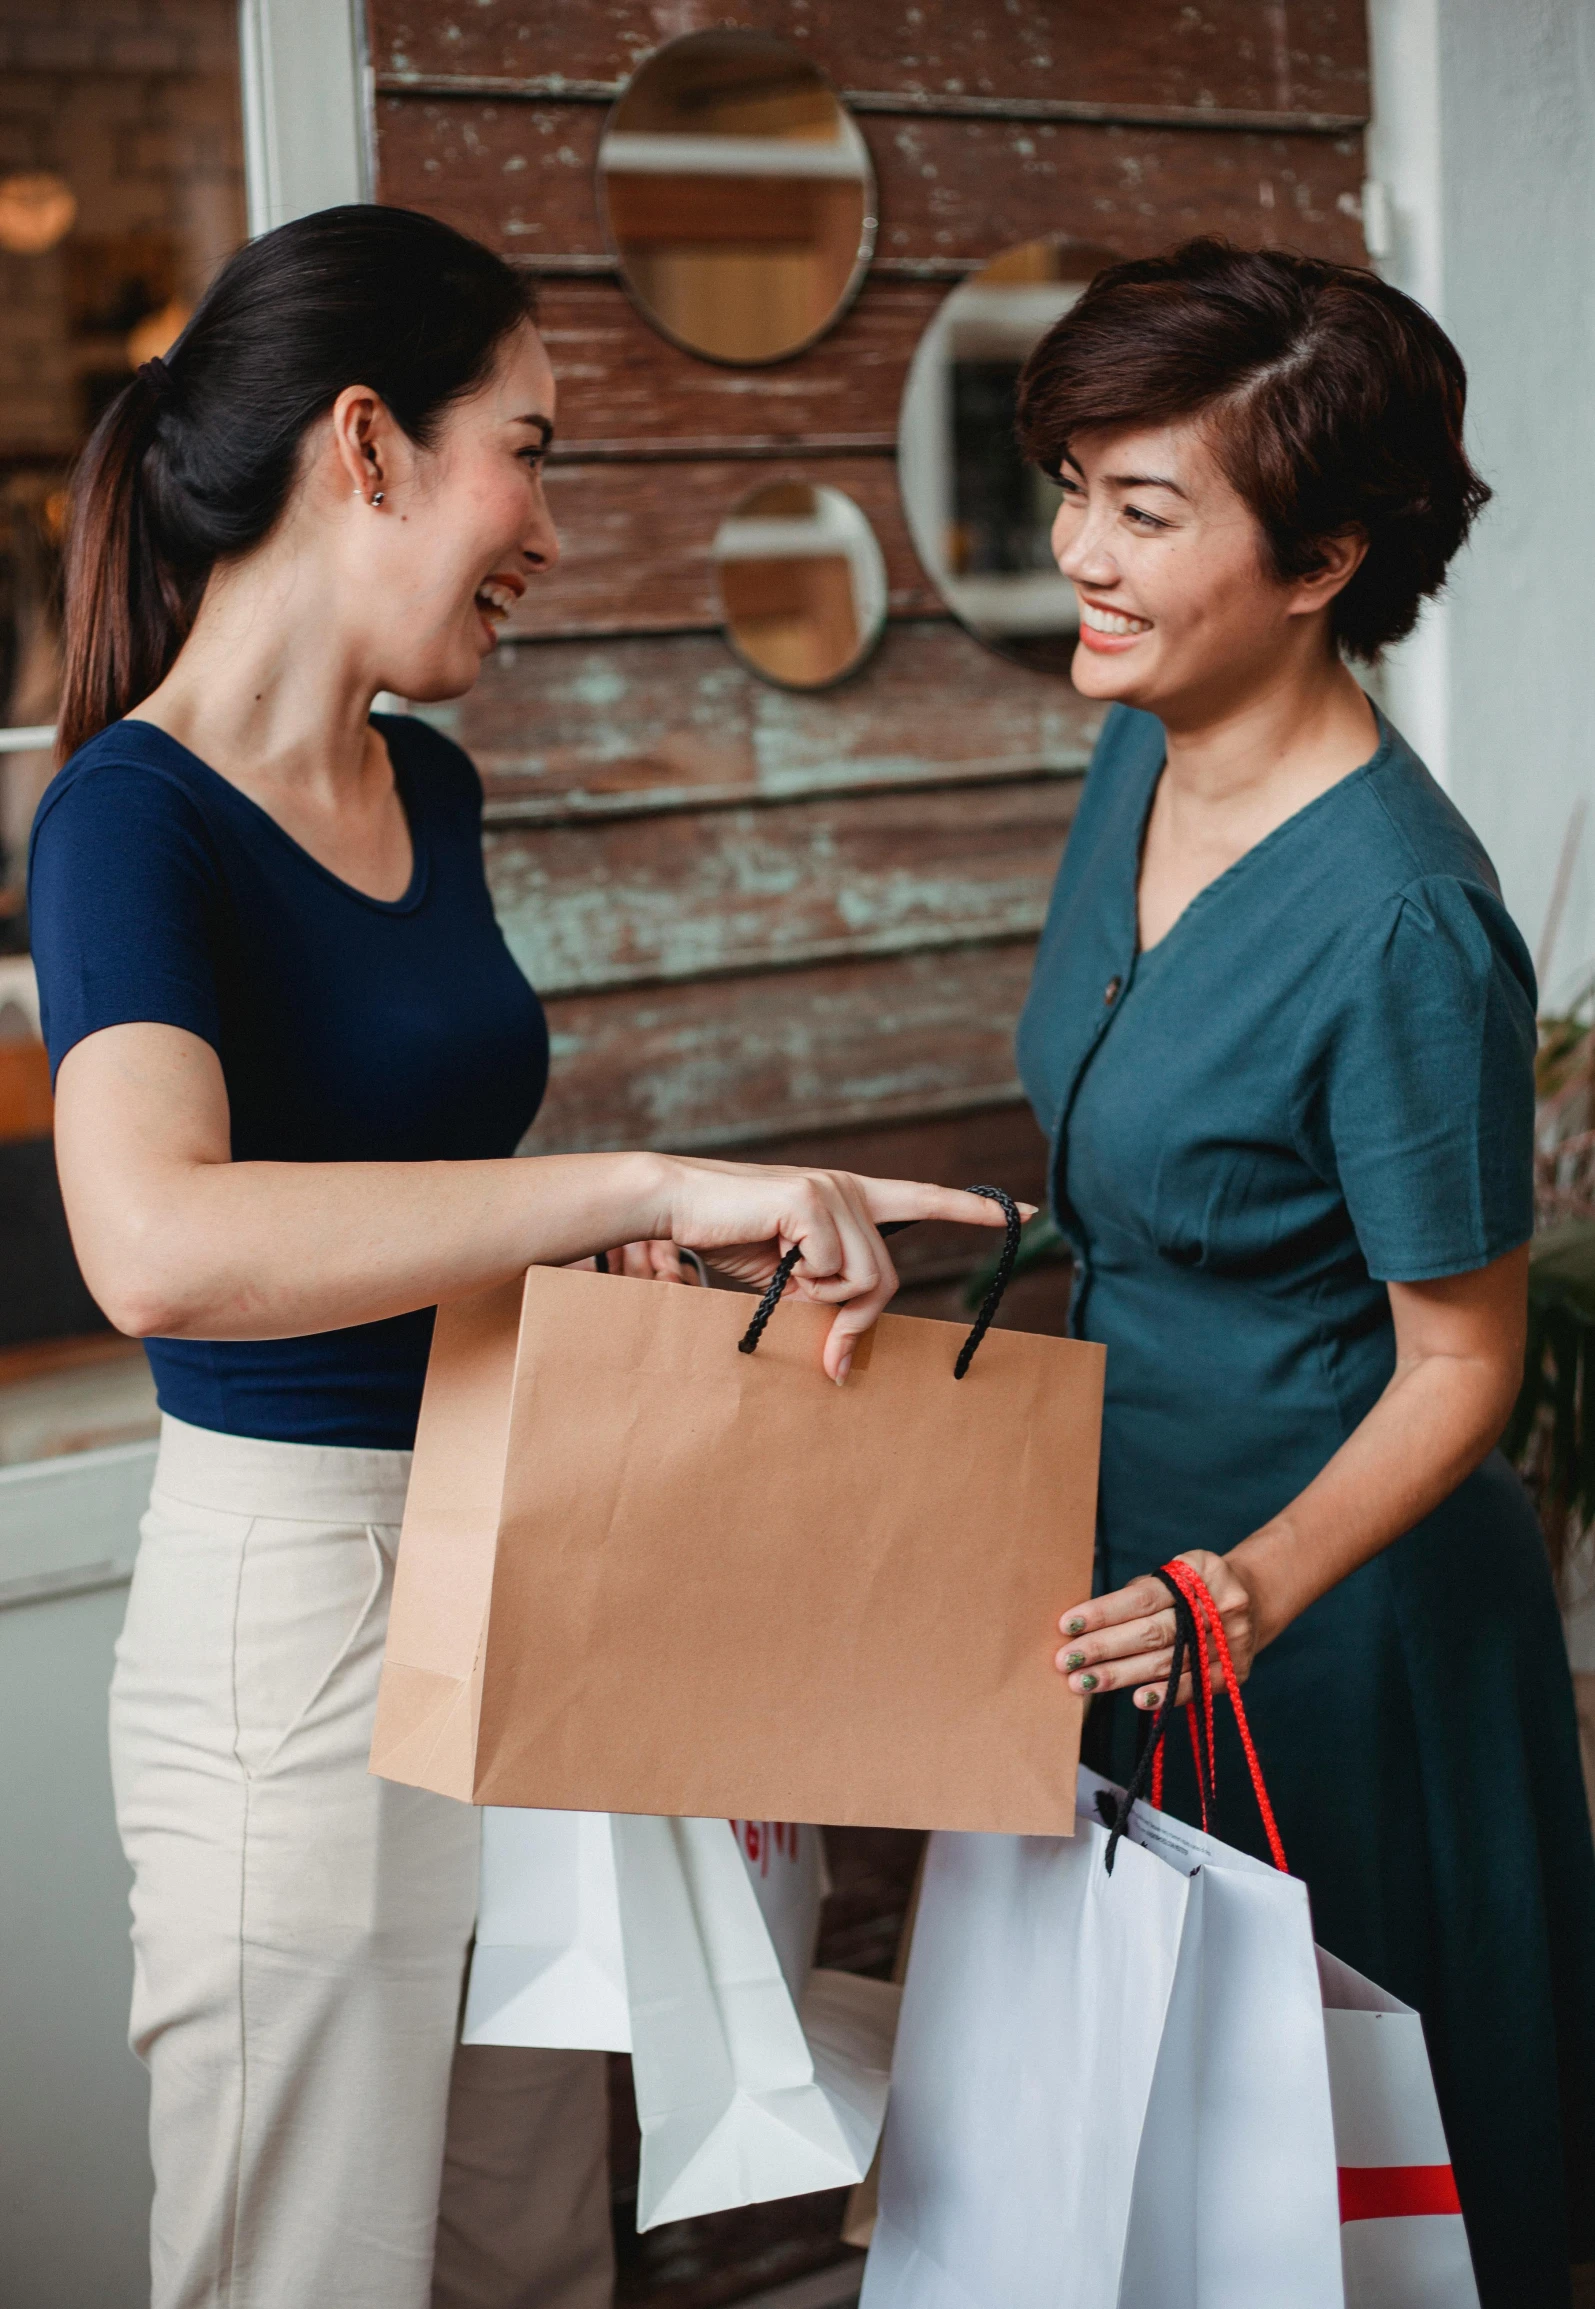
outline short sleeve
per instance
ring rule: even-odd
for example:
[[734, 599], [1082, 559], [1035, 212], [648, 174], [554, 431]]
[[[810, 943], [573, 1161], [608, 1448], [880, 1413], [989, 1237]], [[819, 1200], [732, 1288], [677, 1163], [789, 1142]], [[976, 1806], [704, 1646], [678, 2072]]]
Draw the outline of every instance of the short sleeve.
[[1382, 1281], [1425, 1281], [1481, 1268], [1527, 1240], [1533, 1231], [1533, 1142], [1536, 1029], [1533, 971], [1523, 942], [1494, 891], [1454, 876], [1433, 876], [1411, 884], [1364, 919], [1332, 960], [1299, 1059], [1303, 1150], [1320, 1174], [1337, 1179], [1371, 1275]]
[[85, 1037], [111, 1025], [150, 1022], [180, 1026], [219, 1048], [221, 1030], [212, 932], [220, 878], [203, 819], [195, 805], [170, 779], [147, 767], [112, 760], [64, 772], [42, 801], [29, 852], [29, 929], [40, 989], [41, 1019], [53, 1076], [67, 1052]]

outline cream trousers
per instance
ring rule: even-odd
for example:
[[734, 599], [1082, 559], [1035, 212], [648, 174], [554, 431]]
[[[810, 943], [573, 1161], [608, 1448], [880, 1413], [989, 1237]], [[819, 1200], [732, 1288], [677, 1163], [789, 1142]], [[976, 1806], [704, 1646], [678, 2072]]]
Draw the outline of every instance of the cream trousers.
[[151, 2076], [153, 2309], [604, 2309], [612, 2288], [602, 2055], [456, 2047], [463, 1974], [474, 1921], [480, 1823], [471, 1808], [369, 1776], [367, 1758], [409, 1455], [232, 1438], [165, 1420], [110, 1701], [118, 1827], [134, 1874], [132, 2042]]

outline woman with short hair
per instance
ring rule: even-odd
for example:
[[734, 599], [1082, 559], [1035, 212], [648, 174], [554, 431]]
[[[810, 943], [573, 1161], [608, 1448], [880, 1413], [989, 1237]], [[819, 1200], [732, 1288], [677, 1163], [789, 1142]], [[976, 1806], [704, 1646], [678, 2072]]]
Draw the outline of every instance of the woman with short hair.
[[[1091, 1704], [1087, 1758], [1127, 1780], [1171, 1666], [1172, 1604], [1151, 1568], [1179, 1554], [1207, 1579], [1223, 1616], [1290, 1864], [1309, 1884], [1319, 1942], [1422, 2011], [1484, 2309], [1548, 2309], [1569, 2299], [1569, 2262], [1595, 2257], [1595, 1872], [1565, 1652], [1544, 1547], [1523, 1488], [1494, 1448], [1522, 1378], [1536, 1040], [1533, 969], [1477, 837], [1347, 669], [1409, 634], [1488, 495], [1463, 449], [1464, 368], [1422, 308], [1366, 271], [1201, 240], [1160, 258], [1108, 268], [1038, 347], [1021, 382], [1021, 437], [1063, 490], [1053, 547], [1081, 602], [1077, 687], [1109, 706], [1055, 893], [1018, 1042], [1026, 1091], [1054, 1144], [1053, 1195], [1076, 1259], [1072, 1329], [1107, 1346], [1097, 1593], [1064, 1611], [1057, 1667]], [[1227, 1801], [1219, 1832], [1267, 1857], [1250, 1803]], [[1195, 1819], [1195, 1773], [1173, 1744], [1166, 1802]], [[1233, 1731], [1220, 1734], [1220, 1793], [1246, 1779]]]
[[145, 363], [98, 426], [75, 484], [68, 562], [61, 771], [42, 801], [31, 847], [31, 912], [66, 1208], [87, 1282], [118, 1327], [148, 1338], [163, 1416], [159, 1456], [114, 1675], [111, 1734], [118, 1822], [134, 1876], [134, 2043], [152, 2072], [154, 2309], [600, 2308], [611, 2292], [603, 2069], [597, 2056], [454, 2047], [477, 1888], [478, 1813], [367, 1773], [372, 1717], [408, 1467], [436, 1303], [616, 1245], [630, 1274], [678, 1276], [677, 1242], [752, 1282], [801, 1244], [800, 1289], [837, 1306], [824, 1364], [836, 1382], [897, 1282], [878, 1225], [925, 1216], [1001, 1224], [985, 1200], [918, 1184], [631, 1152], [509, 1160], [537, 1110], [549, 1067], [545, 1018], [496, 926], [482, 867], [480, 783], [467, 756], [420, 719], [370, 714], [378, 692], [436, 701], [470, 689], [507, 610], [558, 558], [541, 478], [556, 409], [525, 277], [434, 219], [359, 206], [301, 219], [253, 242], [227, 264], [166, 359]]

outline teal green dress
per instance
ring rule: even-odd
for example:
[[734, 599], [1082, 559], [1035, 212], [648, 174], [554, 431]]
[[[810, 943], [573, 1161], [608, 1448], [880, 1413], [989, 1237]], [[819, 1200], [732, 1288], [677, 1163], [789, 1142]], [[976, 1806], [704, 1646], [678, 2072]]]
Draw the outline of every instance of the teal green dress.
[[[1107, 717], [1058, 879], [1019, 1036], [1020, 1073], [1054, 1149], [1054, 1207], [1077, 1253], [1071, 1328], [1107, 1347], [1097, 1588], [1112, 1589], [1185, 1548], [1229, 1549], [1306, 1487], [1371, 1408], [1394, 1370], [1388, 1283], [1471, 1272], [1524, 1243], [1532, 1229], [1534, 973], [1478, 840], [1404, 742], [1385, 722], [1374, 758], [1286, 822], [1199, 894], [1155, 948], [1138, 951], [1137, 887], [1142, 836], [1165, 753], [1154, 718], [1116, 707]], [[1550, 2309], [1568, 2302], [1568, 2262], [1595, 2257], [1595, 1869], [1565, 1652], [1542, 1540], [1522, 1486], [1495, 1453], [1428, 1518], [1304, 1613], [1255, 1663], [1245, 1697], [1291, 1867], [1309, 1883], [1318, 1941], [1422, 2012], [1485, 2309]], [[1089, 1758], [1122, 1782], [1147, 1721], [1118, 1695], [1088, 1719]], [[1220, 1834], [1267, 1857], [1233, 1732], [1219, 1744]], [[1183, 1742], [1170, 1762], [1170, 1807], [1195, 1814]]]

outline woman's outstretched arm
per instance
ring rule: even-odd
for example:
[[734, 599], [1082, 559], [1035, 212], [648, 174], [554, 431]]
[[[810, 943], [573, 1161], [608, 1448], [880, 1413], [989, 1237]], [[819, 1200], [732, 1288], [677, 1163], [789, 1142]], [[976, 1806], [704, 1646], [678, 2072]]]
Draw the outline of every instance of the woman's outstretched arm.
[[[1311, 1484], [1275, 1517], [1224, 1554], [1196, 1549], [1183, 1556], [1206, 1580], [1223, 1620], [1239, 1676], [1246, 1677], [1253, 1657], [1311, 1603], [1429, 1514], [1471, 1473], [1498, 1441], [1522, 1383], [1528, 1258], [1526, 1245], [1473, 1272], [1432, 1281], [1388, 1284], [1396, 1341], [1396, 1367], [1381, 1397]], [[1139, 1706], [1157, 1706], [1171, 1662], [1173, 1621], [1168, 1592], [1151, 1576], [1064, 1610], [1056, 1665], [1082, 1693], [1134, 1688]]]
[[89, 1035], [68, 1052], [57, 1074], [56, 1153], [74, 1245], [88, 1286], [116, 1328], [145, 1337], [264, 1339], [342, 1328], [457, 1298], [540, 1264], [565, 1264], [609, 1246], [672, 1237], [747, 1281], [767, 1280], [787, 1245], [804, 1245], [795, 1280], [806, 1296], [839, 1303], [824, 1356], [828, 1375], [843, 1379], [855, 1343], [893, 1296], [898, 1277], [877, 1228], [886, 1221], [928, 1219], [1001, 1226], [1001, 1211], [982, 1199], [933, 1185], [857, 1177], [846, 1173], [629, 1152], [456, 1162], [291, 1163], [232, 1161], [226, 1087], [215, 1050], [187, 1030], [159, 1024], [122, 1024]]

